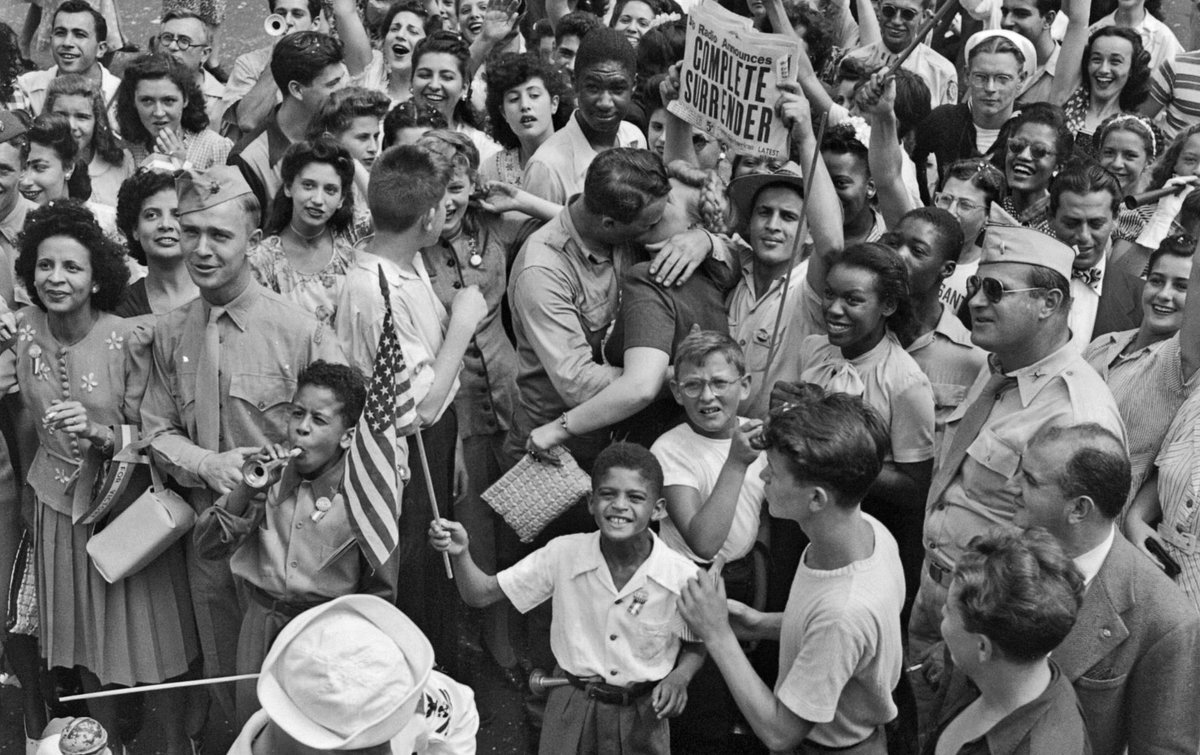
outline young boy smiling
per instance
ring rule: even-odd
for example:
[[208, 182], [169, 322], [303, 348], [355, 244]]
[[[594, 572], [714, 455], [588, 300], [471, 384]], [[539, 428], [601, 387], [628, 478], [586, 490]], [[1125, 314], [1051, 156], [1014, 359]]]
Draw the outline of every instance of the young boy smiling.
[[466, 604], [482, 608], [507, 597], [523, 613], [552, 598], [551, 648], [570, 685], [554, 688], [548, 698], [539, 751], [542, 755], [583, 752], [669, 753], [670, 743], [667, 718], [678, 715], [687, 703], [687, 685], [704, 661], [704, 650], [692, 641], [675, 605], [681, 588], [697, 570], [695, 565], [666, 546], [648, 527], [663, 512], [662, 469], [651, 453], [637, 444], [617, 443], [602, 451], [594, 463], [589, 509], [600, 531], [559, 537], [494, 577], [481, 572], [470, 556], [467, 534], [460, 523], [439, 518], [430, 528], [430, 544], [437, 550], [450, 553], [455, 560], [455, 581]]

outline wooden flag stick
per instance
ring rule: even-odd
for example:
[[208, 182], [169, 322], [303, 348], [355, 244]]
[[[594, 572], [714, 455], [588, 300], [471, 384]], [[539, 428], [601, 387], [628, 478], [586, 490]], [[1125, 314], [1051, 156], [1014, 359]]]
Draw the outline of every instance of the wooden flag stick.
[[[440, 518], [440, 511], [432, 481], [422, 434], [419, 425], [415, 434], [422, 469], [429, 495], [434, 523]], [[454, 576], [449, 554], [443, 550], [442, 554], [447, 578], [453, 580]]]
[[808, 165], [802, 166], [804, 186], [804, 211], [793, 245], [791, 260], [785, 275], [778, 309], [763, 374], [766, 380], [779, 344], [781, 325], [793, 271], [797, 264], [801, 250], [808, 233], [808, 204], [810, 199], [815, 171], [816, 161], [821, 159], [821, 147], [828, 120], [828, 113], [822, 113], [815, 136], [816, 142], [813, 158]]
[[201, 686], [255, 679], [259, 676], [258, 672], [238, 675], [210, 678], [198, 679], [132, 687], [126, 687], [68, 696], [59, 698], [59, 702], [67, 702], [148, 692], [154, 692], [187, 687]]

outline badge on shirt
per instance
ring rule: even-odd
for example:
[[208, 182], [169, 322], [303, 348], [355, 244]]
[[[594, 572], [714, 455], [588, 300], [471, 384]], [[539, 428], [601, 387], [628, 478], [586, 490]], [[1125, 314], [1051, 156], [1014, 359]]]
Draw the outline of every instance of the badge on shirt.
[[332, 507], [333, 503], [328, 497], [321, 497], [316, 500], [314, 504], [316, 511], [312, 514], [311, 518], [314, 523], [318, 522]]
[[637, 617], [650, 596], [645, 589], [639, 589], [633, 594], [632, 599], [627, 610], [631, 616]]

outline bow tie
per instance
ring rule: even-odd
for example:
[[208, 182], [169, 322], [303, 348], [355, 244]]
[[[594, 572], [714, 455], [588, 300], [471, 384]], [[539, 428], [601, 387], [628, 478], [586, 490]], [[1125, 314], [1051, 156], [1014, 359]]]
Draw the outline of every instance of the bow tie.
[[1097, 267], [1083, 269], [1072, 269], [1072, 278], [1080, 280], [1085, 284], [1094, 289], [1100, 284], [1103, 276], [1103, 271]]

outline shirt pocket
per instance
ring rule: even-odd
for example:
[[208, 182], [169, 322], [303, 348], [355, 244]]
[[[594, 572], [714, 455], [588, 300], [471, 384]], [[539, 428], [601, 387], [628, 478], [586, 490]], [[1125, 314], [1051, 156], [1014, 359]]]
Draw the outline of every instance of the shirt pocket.
[[295, 379], [286, 375], [265, 375], [246, 373], [233, 373], [230, 378], [229, 397], [238, 400], [260, 414], [271, 417], [281, 423], [285, 420], [286, 408], [290, 405], [295, 389]]
[[1014, 446], [991, 430], [985, 428], [968, 448], [967, 453], [977, 462], [1007, 480], [1015, 474], [1019, 466], [1021, 455], [1021, 449]]
[[[741, 344], [745, 357], [747, 370], [752, 373], [761, 373], [767, 368], [767, 360], [771, 344], [771, 331], [765, 328], [757, 328], [748, 335]], [[782, 339], [782, 329], [780, 335]]]
[[961, 405], [967, 393], [968, 387], [959, 385], [934, 383], [932, 386], [936, 410], [940, 414], [945, 414], [947, 418]]
[[674, 632], [670, 621], [661, 622], [640, 620], [635, 623], [633, 647], [634, 654], [641, 661], [656, 661], [669, 650], [674, 638]]

